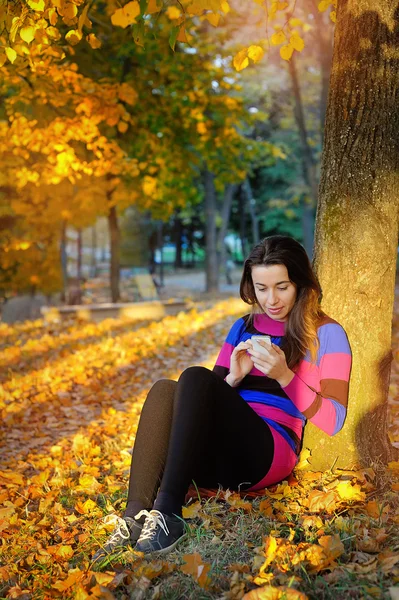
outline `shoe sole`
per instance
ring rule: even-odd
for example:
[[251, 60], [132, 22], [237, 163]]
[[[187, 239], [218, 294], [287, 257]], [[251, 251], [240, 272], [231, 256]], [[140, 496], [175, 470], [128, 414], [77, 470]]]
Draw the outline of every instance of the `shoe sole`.
[[144, 553], [145, 556], [159, 555], [163, 555], [168, 553], [174, 550], [179, 543], [186, 538], [188, 534], [185, 532], [182, 536], [177, 539], [174, 543], [169, 546], [165, 548]]

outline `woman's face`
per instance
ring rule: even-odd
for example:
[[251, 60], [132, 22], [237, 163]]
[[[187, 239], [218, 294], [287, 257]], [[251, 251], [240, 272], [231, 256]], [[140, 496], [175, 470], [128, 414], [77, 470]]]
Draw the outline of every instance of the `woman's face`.
[[[274, 320], [284, 322], [288, 320], [288, 316], [295, 303], [297, 295], [297, 286], [289, 280], [287, 269], [285, 265], [259, 265], [252, 267], [251, 275], [256, 296], [258, 302], [266, 314]], [[275, 311], [271, 309], [280, 309]]]

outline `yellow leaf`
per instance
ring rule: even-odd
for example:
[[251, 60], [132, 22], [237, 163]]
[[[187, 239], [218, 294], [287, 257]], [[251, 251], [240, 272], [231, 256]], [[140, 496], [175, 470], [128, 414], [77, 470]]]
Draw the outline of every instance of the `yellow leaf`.
[[291, 18], [289, 21], [290, 28], [291, 27], [298, 27], [302, 25], [303, 23], [303, 21], [301, 19], [297, 18]]
[[321, 0], [318, 5], [318, 10], [321, 12], [323, 12], [327, 10], [332, 3], [332, 0]]
[[84, 572], [77, 568], [76, 569], [72, 569], [68, 571], [68, 577], [64, 580], [60, 580], [51, 586], [61, 592], [66, 590], [73, 586], [83, 578]]
[[125, 133], [128, 129], [128, 123], [127, 123], [124, 121], [119, 121], [117, 127], [119, 132], [121, 133]]
[[243, 600], [308, 600], [308, 596], [301, 592], [295, 589], [284, 586], [279, 586], [277, 587], [269, 585], [266, 585], [245, 594], [241, 599]]
[[146, 11], [147, 14], [153, 14], [161, 11], [162, 10], [163, 2], [161, 1], [157, 2], [157, 0], [149, 0]]
[[350, 481], [342, 481], [337, 485], [336, 490], [340, 497], [340, 498], [344, 500], [363, 501], [365, 500], [366, 494], [362, 492], [360, 486], [356, 484], [352, 486]]
[[248, 49], [248, 57], [256, 63], [260, 61], [263, 57], [264, 55], [264, 51], [260, 46], [256, 45], [251, 45]]
[[35, 27], [29, 26], [21, 28], [21, 29], [19, 33], [22, 40], [29, 44], [35, 37], [35, 31], [36, 31]]
[[74, 551], [71, 546], [67, 545], [62, 545], [57, 549], [56, 556], [60, 558], [66, 560], [70, 559], [73, 555]]
[[181, 17], [181, 13], [180, 9], [175, 6], [169, 6], [166, 11], [167, 16], [172, 20], [175, 20], [180, 18]]
[[190, 519], [194, 518], [198, 516], [198, 513], [201, 507], [201, 503], [199, 501], [194, 503], [191, 506], [187, 507], [183, 507], [182, 511], [182, 515], [184, 519]]
[[290, 38], [290, 43], [295, 50], [299, 52], [303, 50], [305, 45], [303, 39], [298, 35], [300, 34], [293, 34]]
[[304, 469], [308, 467], [310, 463], [309, 459], [311, 455], [311, 453], [308, 448], [304, 448], [301, 452], [299, 457], [299, 461], [295, 468], [295, 470], [300, 470]]
[[286, 37], [283, 31], [280, 30], [272, 35], [271, 40], [270, 40], [272, 45], [279, 45], [285, 42], [286, 41]]
[[95, 492], [101, 485], [94, 476], [86, 474], [79, 478], [79, 483], [82, 488], [89, 492], [91, 491]]
[[144, 194], [148, 196], [151, 196], [154, 192], [156, 188], [156, 179], [150, 176], [145, 176], [142, 185]]
[[318, 542], [324, 549], [328, 554], [330, 554], [333, 559], [337, 558], [342, 555], [345, 551], [344, 546], [338, 534], [334, 534], [332, 537], [331, 535], [321, 536], [318, 541]]
[[330, 18], [333, 23], [336, 23], [336, 12], [335, 10], [330, 12]]
[[198, 2], [194, 2], [188, 6], [187, 9], [187, 14], [191, 16], [193, 15], [197, 16], [201, 15], [204, 11], [205, 10], [203, 6]]
[[69, 30], [65, 36], [65, 38], [68, 42], [69, 44], [73, 46], [79, 43], [82, 39], [82, 33], [77, 30]]
[[127, 4], [122, 8], [115, 11], [111, 17], [111, 22], [115, 25], [120, 27], [125, 28], [132, 24], [136, 22], [136, 18], [140, 13], [140, 8], [138, 0], [133, 0]]
[[13, 49], [10, 47], [6, 47], [5, 50], [5, 52], [9, 61], [12, 63], [14, 63], [15, 59], [17, 58], [17, 54], [14, 49]]
[[92, 33], [88, 35], [87, 35], [86, 39], [90, 45], [93, 49], [97, 49], [101, 47], [102, 43], [96, 36], [96, 35]]
[[230, 7], [227, 1], [222, 1], [221, 3], [221, 7], [220, 7], [222, 11], [226, 14], [230, 12]]
[[131, 85], [127, 83], [124, 83], [119, 86], [118, 92], [118, 96], [120, 100], [130, 105], [134, 105], [137, 101], [138, 95], [136, 91]]
[[205, 17], [209, 22], [212, 26], [217, 27], [219, 23], [220, 19], [220, 15], [219, 14], [209, 13], [205, 15]]
[[285, 45], [280, 48], [280, 55], [282, 59], [289, 61], [292, 56], [294, 49], [291, 44], [287, 44], [289, 45]]
[[27, 0], [27, 4], [35, 11], [39, 12], [43, 12], [45, 9], [45, 5], [44, 0]]
[[264, 515], [269, 517], [273, 515], [273, 509], [270, 500], [266, 499], [262, 501], [261, 500], [259, 507], [259, 512]]
[[98, 584], [105, 587], [111, 583], [115, 577], [115, 573], [109, 574], [111, 573], [99, 573], [97, 572], [93, 574]]
[[236, 70], [240, 71], [244, 69], [249, 65], [248, 54], [248, 50], [249, 49], [245, 48], [244, 49], [240, 51], [235, 55], [233, 63]]
[[[62, 13], [63, 19], [65, 19], [69, 21], [75, 18], [78, 12], [78, 9], [76, 5], [70, 2], [65, 5], [65, 6]], [[81, 31], [81, 29], [79, 26], [79, 30]]]

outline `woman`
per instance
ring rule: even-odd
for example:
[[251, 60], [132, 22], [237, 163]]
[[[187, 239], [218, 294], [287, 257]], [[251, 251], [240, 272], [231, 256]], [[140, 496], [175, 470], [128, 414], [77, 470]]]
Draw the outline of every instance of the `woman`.
[[[188, 487], [193, 480], [200, 487], [223, 487], [232, 490], [258, 490], [281, 481], [291, 473], [298, 460], [304, 424], [309, 420], [329, 435], [335, 435], [342, 427], [345, 419], [351, 366], [351, 351], [345, 331], [337, 322], [323, 313], [320, 307], [321, 290], [304, 248], [293, 238], [278, 235], [268, 237], [255, 246], [245, 262], [240, 287], [240, 297], [252, 307], [252, 311], [234, 323], [219, 354], [213, 371], [197, 366], [186, 369], [177, 382], [166, 379], [158, 380], [151, 389], [143, 407], [133, 452], [128, 497], [123, 519], [114, 515], [117, 521], [116, 528], [105, 546], [96, 553], [94, 559], [99, 559], [127, 542], [146, 554], [170, 552], [186, 534], [181, 510]], [[250, 336], [263, 334], [271, 336], [272, 345], [266, 353], [255, 350]]]

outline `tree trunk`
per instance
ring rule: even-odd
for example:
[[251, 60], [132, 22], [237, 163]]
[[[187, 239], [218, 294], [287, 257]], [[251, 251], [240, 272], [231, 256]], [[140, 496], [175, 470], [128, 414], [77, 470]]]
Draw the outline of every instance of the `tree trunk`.
[[174, 230], [174, 236], [176, 251], [174, 269], [182, 268], [183, 264], [182, 263], [182, 243], [183, 229], [183, 225], [182, 221], [177, 213], [175, 217]]
[[246, 197], [248, 209], [250, 214], [252, 227], [252, 241], [254, 246], [258, 244], [260, 240], [259, 227], [259, 223], [255, 208], [256, 202], [253, 196], [252, 189], [248, 176], [242, 185]]
[[318, 0], [310, 0], [310, 9], [315, 21], [314, 34], [318, 48], [318, 56], [320, 64], [321, 74], [320, 107], [320, 129], [321, 145], [323, 145], [324, 137], [324, 129], [327, 106], [332, 57], [332, 37], [331, 33], [332, 29], [331, 25], [326, 25], [326, 13], [321, 13], [318, 9]]
[[95, 223], [92, 227], [92, 231], [91, 258], [91, 277], [97, 277], [97, 232], [96, 225]]
[[245, 193], [242, 184], [240, 188], [239, 199], [239, 203], [240, 225], [239, 232], [241, 244], [241, 248], [244, 262], [248, 254], [248, 243], [246, 233], [246, 210]]
[[[318, 186], [315, 164], [312, 151], [308, 141], [308, 135], [306, 127], [302, 100], [297, 73], [295, 60], [293, 56], [289, 62], [289, 69], [295, 102], [294, 114], [298, 129], [302, 153], [302, 165], [304, 178], [305, 182], [309, 189], [309, 192], [312, 203], [305, 206], [303, 211], [312, 213], [313, 208], [317, 206]], [[313, 238], [309, 238], [309, 228], [305, 228], [303, 231], [304, 246], [309, 256], [312, 256]], [[309, 218], [309, 215], [304, 215], [305, 221]]]
[[116, 207], [112, 206], [109, 211], [108, 216], [110, 243], [111, 262], [110, 267], [110, 277], [111, 299], [113, 303], [117, 303], [120, 299], [120, 234]]
[[68, 279], [67, 262], [66, 239], [66, 224], [67, 223], [63, 222], [62, 227], [61, 234], [60, 253], [61, 267], [63, 287], [61, 294], [61, 301], [65, 303], [67, 301], [68, 287]]
[[218, 268], [217, 245], [216, 222], [216, 193], [214, 181], [214, 175], [206, 169], [204, 176], [205, 198], [205, 225], [206, 247], [206, 291], [211, 292], [218, 291]]
[[218, 233], [218, 240], [217, 244], [218, 248], [218, 255], [219, 271], [225, 267], [226, 263], [226, 246], [224, 241], [227, 234], [230, 218], [232, 204], [233, 198], [237, 185], [233, 184], [226, 185], [223, 200], [223, 204], [221, 214], [222, 224]]
[[389, 460], [393, 451], [387, 437], [387, 398], [392, 357], [391, 338], [398, 232], [399, 153], [398, 148], [399, 114], [399, 78], [398, 74], [399, 18], [397, 11], [379, 0], [339, 0], [322, 166], [319, 202], [316, 220], [315, 253], [314, 267], [324, 291], [323, 310], [345, 328], [352, 348], [353, 358], [347, 419], [342, 431], [331, 439], [310, 424], [306, 426], [304, 446], [312, 449], [312, 469], [325, 469], [337, 462], [338, 467], [370, 466], [373, 460]]

